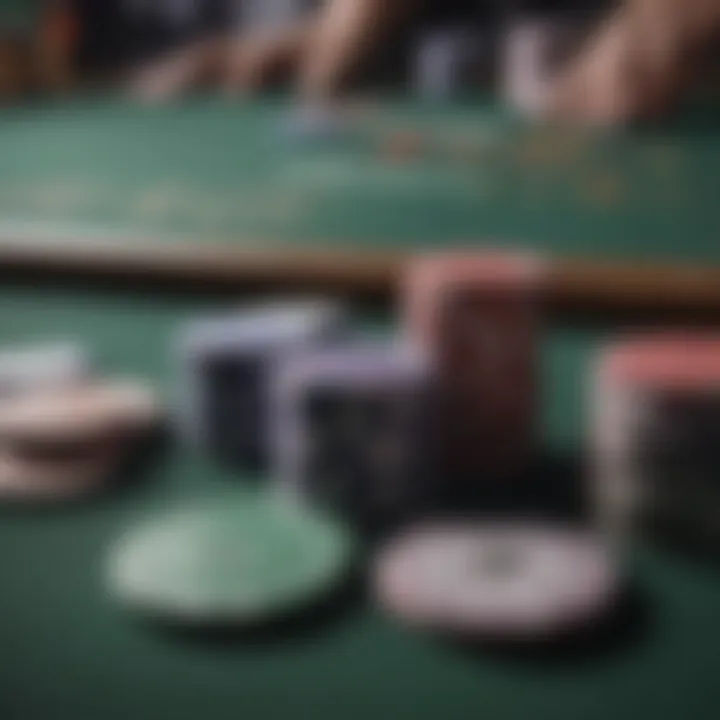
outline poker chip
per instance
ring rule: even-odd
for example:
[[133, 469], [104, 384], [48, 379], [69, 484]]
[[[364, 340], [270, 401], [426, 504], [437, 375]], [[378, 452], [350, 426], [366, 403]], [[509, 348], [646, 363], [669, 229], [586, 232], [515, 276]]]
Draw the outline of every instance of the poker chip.
[[353, 523], [365, 527], [392, 524], [430, 504], [435, 496], [432, 414], [430, 393], [431, 372], [420, 353], [402, 344], [359, 339], [339, 346], [308, 350], [286, 358], [276, 366], [271, 417], [274, 475], [279, 488], [293, 498], [331, 508]]
[[278, 359], [313, 346], [334, 342], [347, 331], [347, 312], [342, 305], [319, 298], [289, 298], [281, 300], [266, 300], [241, 307], [232, 311], [194, 320], [182, 328], [177, 344], [178, 373], [175, 424], [184, 443], [221, 458], [225, 461], [257, 471], [268, 467], [270, 440], [266, 417], [269, 403], [271, 369]]
[[431, 341], [437, 332], [448, 296], [461, 292], [472, 292], [493, 297], [500, 294], [536, 301], [542, 290], [547, 273], [547, 267], [542, 257], [528, 252], [508, 252], [485, 249], [478, 251], [460, 251], [437, 253], [427, 253], [412, 262], [404, 279], [404, 313], [410, 335], [426, 342]]
[[438, 391], [439, 439], [441, 462], [446, 474], [459, 486], [457, 492], [466, 495], [475, 491], [479, 478], [508, 478], [519, 475], [527, 461], [535, 439], [534, 422], [536, 417], [541, 319], [540, 298], [546, 275], [543, 260], [531, 254], [482, 250], [423, 255], [410, 264], [404, 284], [403, 307], [404, 330], [409, 341], [427, 353], [435, 370]]
[[468, 524], [429, 525], [412, 530], [389, 544], [380, 554], [374, 573], [374, 590], [382, 606], [403, 621], [430, 629], [468, 634], [491, 638], [548, 639], [592, 622], [607, 611], [618, 594], [618, 571], [606, 546], [594, 535], [568, 529], [520, 523], [476, 525]]
[[5, 398], [20, 394], [40, 392], [52, 388], [76, 384], [86, 380], [90, 374], [90, 361], [86, 352], [81, 346], [71, 343], [48, 343], [7, 348], [0, 352], [0, 397]]
[[720, 336], [697, 333], [663, 333], [619, 340], [606, 348], [601, 356], [600, 367], [603, 377], [635, 385], [641, 388], [650, 389], [707, 390], [714, 387], [720, 387]]
[[101, 487], [116, 466], [119, 453], [103, 448], [94, 453], [90, 453], [82, 457], [60, 461], [28, 458], [5, 450], [0, 452], [0, 497], [6, 500], [18, 501], [51, 502], [73, 499], [90, 493]]
[[135, 380], [116, 380], [107, 382], [85, 383], [70, 387], [61, 387], [8, 399], [0, 405], [0, 439], [8, 445], [82, 443], [114, 436], [119, 437], [134, 433], [151, 426], [159, 420], [161, 411], [158, 401], [150, 388]]
[[663, 333], [625, 338], [606, 346], [600, 353], [593, 379], [591, 431], [592, 449], [592, 488], [594, 508], [599, 521], [616, 536], [628, 535], [637, 529], [672, 530], [675, 540], [694, 541], [717, 545], [720, 540], [720, 495], [716, 482], [720, 464], [720, 337], [701, 333]]
[[110, 553], [107, 571], [108, 589], [119, 602], [152, 616], [195, 624], [232, 624], [261, 623], [285, 616], [312, 603], [336, 585], [349, 565], [353, 543], [345, 528], [323, 515], [307, 511], [269, 496], [251, 493], [235, 493], [229, 496], [207, 500], [203, 504], [177, 508], [157, 517], [148, 519], [119, 538]]

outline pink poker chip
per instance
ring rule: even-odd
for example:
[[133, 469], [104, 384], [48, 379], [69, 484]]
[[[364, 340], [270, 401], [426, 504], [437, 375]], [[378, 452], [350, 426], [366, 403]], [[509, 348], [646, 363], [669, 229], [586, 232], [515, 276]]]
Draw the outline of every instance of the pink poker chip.
[[427, 525], [414, 530], [390, 543], [379, 556], [373, 577], [376, 596], [385, 609], [406, 622], [431, 629], [496, 638], [545, 639], [593, 622], [609, 610], [619, 591], [619, 571], [606, 545], [595, 535], [585, 532], [532, 524], [465, 524]]
[[152, 389], [143, 383], [132, 380], [111, 380], [113, 381], [87, 383], [40, 392], [7, 400], [0, 407], [0, 438], [7, 444], [35, 442], [46, 442], [54, 444], [88, 442], [112, 436], [127, 436], [154, 426], [161, 417], [160, 405]]
[[0, 497], [4, 500], [39, 503], [69, 500], [90, 494], [101, 488], [117, 466], [119, 454], [117, 450], [109, 451], [105, 448], [97, 452], [78, 459], [59, 460], [41, 460], [22, 457], [7, 451], [0, 452]]
[[601, 356], [599, 371], [603, 380], [629, 384], [646, 389], [703, 390], [709, 387], [720, 388], [720, 336], [715, 335], [670, 333], [644, 336], [612, 344]]

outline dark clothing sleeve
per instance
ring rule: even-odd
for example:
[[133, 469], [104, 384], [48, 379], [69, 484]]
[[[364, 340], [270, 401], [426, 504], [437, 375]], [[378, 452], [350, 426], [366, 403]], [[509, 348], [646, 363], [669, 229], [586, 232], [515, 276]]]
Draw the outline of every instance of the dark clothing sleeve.
[[98, 70], [112, 69], [148, 58], [201, 37], [226, 31], [238, 21], [238, 0], [201, 0], [197, 5], [197, 10], [186, 23], [174, 21], [168, 13], [163, 11], [161, 1], [132, 3], [119, 0], [74, 0], [76, 12], [81, 29], [79, 59], [82, 67]]

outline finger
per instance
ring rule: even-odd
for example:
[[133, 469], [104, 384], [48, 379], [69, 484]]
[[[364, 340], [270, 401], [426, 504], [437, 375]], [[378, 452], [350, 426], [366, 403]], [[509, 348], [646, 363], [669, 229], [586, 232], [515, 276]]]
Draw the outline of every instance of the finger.
[[310, 36], [310, 27], [308, 23], [302, 23], [259, 35], [245, 36], [236, 41], [228, 66], [225, 79], [225, 90], [231, 94], [243, 93], [258, 89], [271, 79], [291, 70], [298, 65], [301, 56], [305, 50]]
[[619, 122], [629, 113], [636, 84], [634, 78], [630, 52], [632, 45], [628, 19], [624, 13], [617, 13], [600, 27], [577, 57], [552, 86], [548, 106], [548, 118], [558, 121], [605, 125]]
[[196, 44], [170, 54], [153, 64], [141, 70], [130, 82], [130, 91], [132, 95], [143, 102], [154, 103], [166, 102], [188, 90], [211, 75], [217, 69], [218, 57], [222, 49], [222, 43], [218, 38]]
[[317, 28], [302, 67], [299, 82], [300, 94], [307, 98], [325, 98], [333, 95], [365, 56], [371, 52], [414, 4], [414, 0], [330, 0], [317, 22]]

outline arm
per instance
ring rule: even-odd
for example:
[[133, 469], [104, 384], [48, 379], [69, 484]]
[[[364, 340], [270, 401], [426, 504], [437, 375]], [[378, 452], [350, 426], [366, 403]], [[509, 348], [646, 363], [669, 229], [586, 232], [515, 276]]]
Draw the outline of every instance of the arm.
[[258, 31], [248, 31], [233, 38], [230, 46], [225, 81], [225, 90], [231, 94], [252, 90], [262, 85], [269, 77], [298, 65], [309, 47], [316, 27], [316, 18], [311, 18], [289, 26]]
[[317, 21], [312, 40], [301, 71], [300, 90], [305, 97], [323, 97], [332, 94], [353, 69], [360, 63], [363, 56], [373, 51], [395, 25], [406, 17], [414, 4], [414, 0], [329, 0]]
[[720, 0], [626, 0], [597, 31], [555, 88], [551, 102], [551, 113], [559, 118], [572, 121], [609, 124], [656, 116], [662, 113], [685, 92], [694, 86], [703, 73], [704, 53], [720, 34]]

